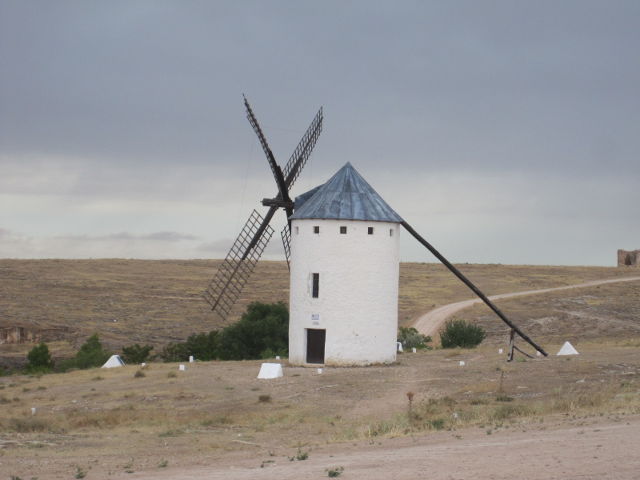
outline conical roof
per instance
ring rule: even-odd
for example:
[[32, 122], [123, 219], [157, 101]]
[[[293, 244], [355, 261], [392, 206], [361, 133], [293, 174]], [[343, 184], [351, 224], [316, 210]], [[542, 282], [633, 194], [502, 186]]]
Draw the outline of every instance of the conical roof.
[[402, 223], [402, 219], [380, 196], [355, 169], [350, 163], [346, 163], [335, 175], [324, 184], [295, 198], [295, 210], [290, 219], [329, 219], [376, 221]]

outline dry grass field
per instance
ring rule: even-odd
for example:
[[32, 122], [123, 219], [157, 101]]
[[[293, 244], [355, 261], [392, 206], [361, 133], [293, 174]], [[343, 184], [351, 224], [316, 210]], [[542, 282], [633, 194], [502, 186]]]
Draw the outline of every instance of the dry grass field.
[[[201, 296], [219, 261], [155, 261], [114, 259], [92, 260], [14, 260], [0, 259], [0, 327], [20, 326], [36, 331], [62, 327], [66, 329], [60, 341], [44, 336], [57, 356], [71, 355], [87, 337], [96, 332], [113, 351], [133, 343], [150, 343], [157, 348], [171, 341], [182, 340], [193, 333], [208, 331], [223, 326], [220, 318], [211, 312]], [[504, 265], [460, 265], [461, 270], [487, 294], [494, 294], [567, 285], [592, 280], [632, 275], [628, 269], [597, 267], [512, 266]], [[402, 263], [400, 269], [399, 319], [402, 324], [406, 324], [432, 307], [472, 297], [473, 293], [440, 264]], [[285, 262], [265, 262], [260, 263], [228, 320], [234, 323], [251, 301], [288, 302], [288, 274]], [[30, 347], [22, 345], [12, 346], [2, 345], [0, 349], [0, 358], [22, 360]]]
[[[395, 365], [360, 368], [328, 368], [320, 375], [313, 369], [285, 366], [285, 377], [271, 381], [257, 380], [260, 361], [226, 362], [197, 362], [178, 372], [178, 364], [151, 363], [145, 370], [135, 366], [109, 370], [97, 369], [39, 376], [15, 375], [0, 377], [0, 478], [42, 479], [103, 478], [204, 478], [192, 472], [194, 468], [217, 469], [222, 478], [234, 478], [233, 469], [242, 464], [249, 479], [271, 467], [285, 478], [300, 478], [299, 465], [313, 465], [313, 478], [326, 478], [331, 459], [351, 449], [386, 449], [397, 438], [437, 438], [442, 443], [472, 439], [475, 444], [519, 435], [538, 434], [567, 427], [600, 431], [597, 425], [640, 424], [640, 281], [499, 301], [499, 306], [552, 354], [568, 338], [580, 352], [579, 357], [519, 358], [510, 364], [496, 350], [505, 345], [507, 330], [480, 305], [457, 315], [481, 323], [490, 335], [480, 347], [470, 350], [436, 350], [402, 354]], [[161, 344], [220, 326], [199, 296], [217, 263], [202, 261], [142, 261], [132, 260], [32, 261], [0, 260], [0, 326], [21, 325], [30, 328], [68, 327], [73, 335], [54, 344], [59, 353], [69, 353], [95, 331], [114, 348], [135, 342]], [[459, 267], [488, 294], [534, 289], [637, 274], [636, 270], [612, 268], [464, 265]], [[401, 266], [400, 313], [405, 324], [430, 308], [472, 296], [444, 268], [433, 264], [405, 264]], [[235, 315], [250, 301], [287, 300], [286, 266], [278, 262], [262, 262]], [[0, 345], [4, 358], [24, 356], [30, 345]], [[346, 468], [343, 478], [360, 478]], [[411, 409], [406, 395], [413, 392]]]

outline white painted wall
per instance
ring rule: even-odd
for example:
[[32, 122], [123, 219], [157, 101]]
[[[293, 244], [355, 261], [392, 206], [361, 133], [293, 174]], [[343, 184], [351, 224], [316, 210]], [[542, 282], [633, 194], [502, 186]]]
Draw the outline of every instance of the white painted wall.
[[[325, 365], [365, 365], [375, 363], [387, 363], [395, 361], [398, 318], [399, 242], [400, 224], [383, 222], [300, 219], [292, 221], [290, 291], [289, 362], [300, 366], [306, 362], [306, 329], [326, 329]], [[312, 298], [312, 273], [320, 273], [319, 298]], [[313, 234], [313, 226], [320, 226], [320, 234]], [[347, 226], [347, 234], [340, 234], [340, 226]], [[368, 235], [367, 227], [374, 227], [374, 235]]]

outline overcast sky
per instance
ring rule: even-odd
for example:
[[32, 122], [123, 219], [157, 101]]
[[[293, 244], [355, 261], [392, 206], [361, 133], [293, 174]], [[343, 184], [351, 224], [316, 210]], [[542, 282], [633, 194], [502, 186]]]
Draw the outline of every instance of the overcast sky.
[[[101, 258], [222, 258], [253, 208], [264, 211], [258, 200], [276, 194], [276, 187], [260, 146], [245, 116], [241, 93], [246, 93], [279, 162], [284, 164], [320, 106], [324, 106], [324, 129], [313, 155], [292, 192], [295, 196], [325, 181], [348, 160], [393, 208], [454, 262], [480, 263], [614, 265], [618, 248], [640, 249], [640, 2], [636, 1], [272, 1], [65, 1], [0, 0], [0, 258]], [[404, 233], [402, 260], [434, 262], [430, 254]], [[277, 258], [281, 251], [279, 236], [272, 239], [268, 258]], [[279, 230], [286, 220], [280, 212], [274, 225]]]

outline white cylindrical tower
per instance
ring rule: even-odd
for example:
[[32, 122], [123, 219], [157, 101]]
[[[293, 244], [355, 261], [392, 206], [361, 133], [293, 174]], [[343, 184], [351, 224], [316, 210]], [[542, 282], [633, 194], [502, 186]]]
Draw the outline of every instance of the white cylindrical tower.
[[296, 199], [296, 209], [291, 221], [289, 360], [291, 364], [364, 365], [395, 362], [398, 317], [399, 249], [400, 218], [348, 163], [325, 184]]

